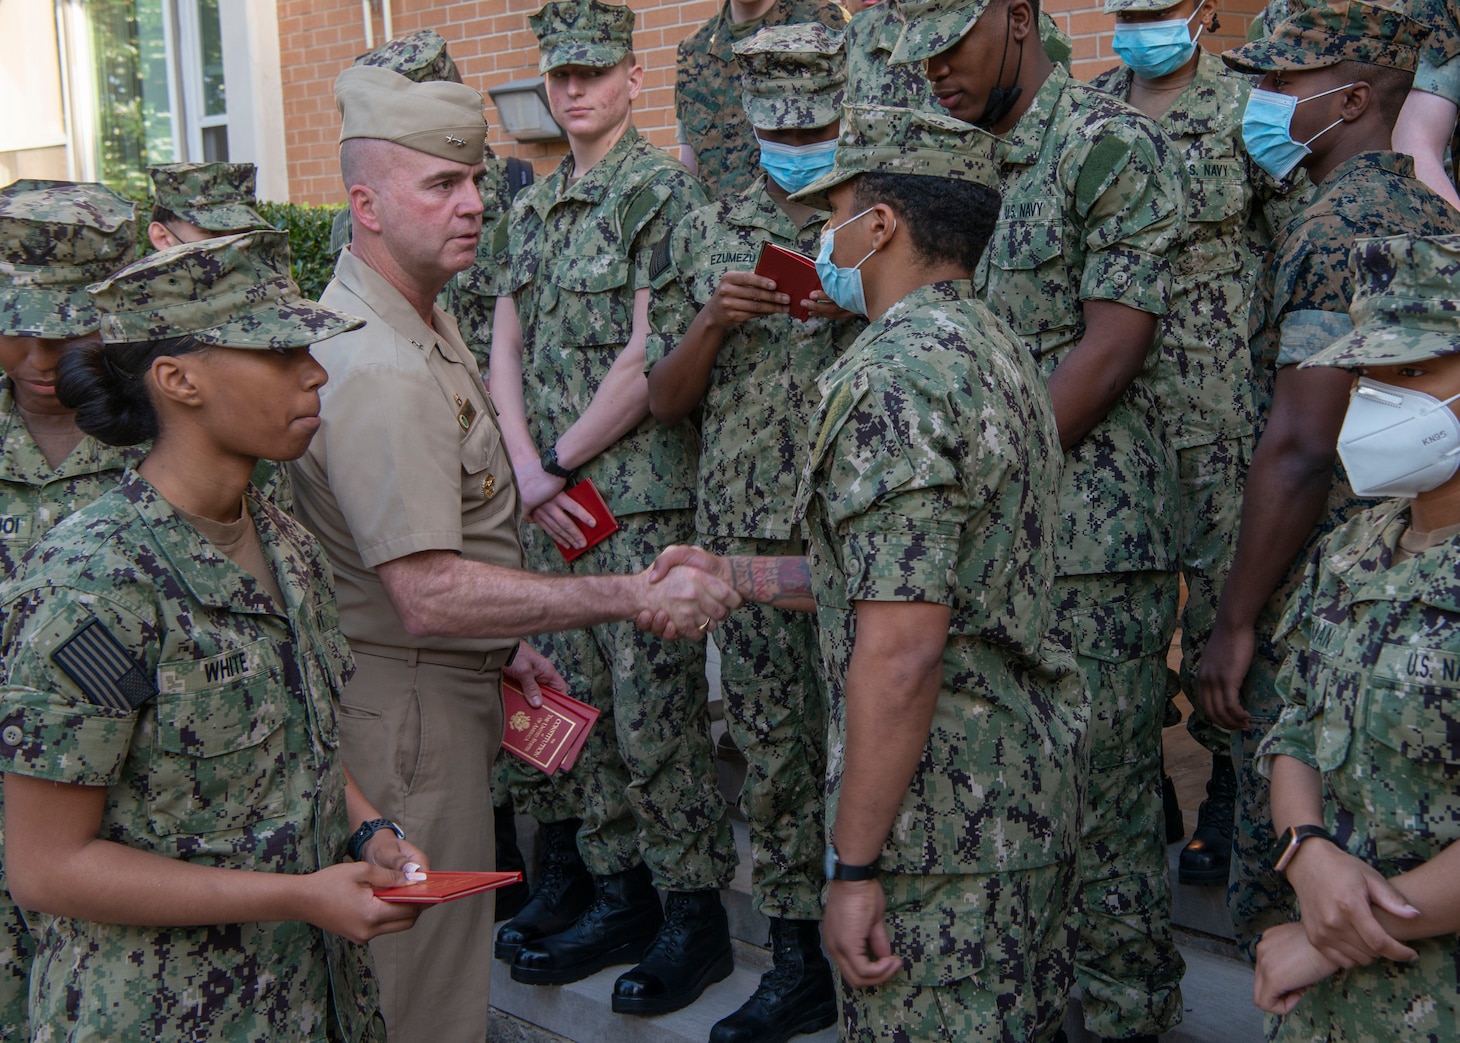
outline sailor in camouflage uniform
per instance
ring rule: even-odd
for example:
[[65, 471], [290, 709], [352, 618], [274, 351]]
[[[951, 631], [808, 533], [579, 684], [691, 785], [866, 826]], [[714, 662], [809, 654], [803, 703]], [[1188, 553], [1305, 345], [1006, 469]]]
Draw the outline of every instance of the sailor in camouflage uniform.
[[[844, 1038], [851, 1040], [1047, 1041], [1057, 1036], [1073, 974], [1073, 924], [1088, 705], [1082, 680], [1069, 653], [1051, 635], [1061, 448], [1039, 365], [1012, 331], [976, 298], [970, 278], [997, 215], [997, 139], [947, 115], [873, 106], [846, 106], [834, 169], [797, 198], [830, 195], [829, 241], [819, 255], [839, 273], [822, 281], [834, 298], [869, 315], [869, 327], [818, 380], [823, 396], [810, 424], [810, 448], [795, 507], [807, 530], [808, 559], [730, 558], [720, 566], [747, 599], [816, 611], [831, 703], [828, 754], [829, 888], [823, 934], [840, 971]], [[700, 549], [675, 549], [665, 559], [704, 554]]]
[[303, 300], [288, 276], [287, 236], [270, 230], [183, 246], [137, 263], [92, 287], [102, 315], [101, 343], [77, 349], [61, 364], [62, 401], [85, 403], [79, 420], [91, 433], [116, 444], [133, 444], [160, 431], [146, 458], [115, 487], [44, 536], [6, 589], [0, 643], [0, 768], [6, 773], [7, 864], [20, 906], [37, 938], [28, 1009], [35, 1039], [158, 1039], [383, 1040], [365, 938], [413, 924], [415, 910], [374, 898], [371, 889], [404, 885], [425, 856], [390, 832], [351, 852], [359, 864], [342, 864], [352, 826], [376, 814], [346, 775], [339, 755], [334, 702], [353, 670], [322, 551], [306, 531], [248, 484], [256, 455], [287, 457], [302, 452], [315, 430], [322, 371], [307, 347], [361, 322]]
[[[1173, 251], [1171, 306], [1161, 325], [1162, 353], [1154, 382], [1180, 469], [1181, 569], [1188, 591], [1181, 617], [1181, 690], [1194, 700], [1198, 665], [1234, 549], [1254, 423], [1252, 364], [1246, 341], [1248, 305], [1259, 265], [1275, 233], [1307, 200], [1311, 188], [1300, 171], [1289, 183], [1279, 182], [1255, 165], [1240, 144], [1241, 118], [1252, 83], [1199, 46], [1201, 32], [1217, 28], [1216, 0], [1107, 0], [1104, 11], [1117, 17], [1116, 49], [1123, 63], [1095, 78], [1091, 84], [1133, 105], [1161, 125], [1185, 163], [1190, 179], [1187, 240]], [[1180, 855], [1180, 880], [1184, 883], [1226, 887], [1229, 869], [1236, 783], [1229, 735], [1197, 711], [1187, 720], [1188, 730], [1212, 755], [1212, 769], [1193, 838]], [[1149, 47], [1142, 36], [1151, 22], [1187, 21], [1185, 49], [1163, 41]]]
[[[25, 552], [55, 524], [115, 485], [123, 469], [141, 455], [102, 443], [78, 429], [74, 413], [55, 398], [55, 370], [62, 353], [95, 334], [100, 318], [84, 287], [130, 262], [136, 253], [134, 206], [100, 184], [20, 180], [0, 190], [0, 369], [5, 373], [0, 385], [0, 578], [13, 576]], [[0, 861], [0, 1041], [26, 1040], [26, 981], [34, 944], [4, 885], [4, 865]], [[0, 803], [0, 842], [3, 846], [3, 807]]]
[[1405, 96], [1425, 29], [1397, 10], [1352, 0], [1300, 9], [1270, 36], [1223, 55], [1237, 71], [1265, 73], [1248, 102], [1248, 120], [1268, 90], [1297, 100], [1286, 137], [1307, 143], [1302, 151], [1253, 144], [1285, 140], [1272, 134], [1243, 135], [1253, 159], [1277, 175], [1296, 160], [1317, 186], [1311, 204], [1281, 229], [1260, 275], [1249, 318], [1260, 424], [1245, 493], [1237, 548], [1199, 674], [1198, 695], [1212, 720], [1234, 732], [1234, 756], [1238, 757], [1238, 809], [1228, 906], [1239, 941], [1249, 951], [1264, 927], [1290, 919], [1291, 896], [1266, 857], [1273, 841], [1266, 781], [1255, 771], [1255, 749], [1282, 709], [1274, 679], [1284, 657], [1274, 629], [1319, 539], [1364, 506], [1338, 465], [1335, 445], [1348, 401], [1348, 376], [1332, 368], [1300, 369], [1299, 364], [1353, 328], [1347, 312], [1354, 286], [1347, 260], [1356, 238], [1407, 233], [1434, 235], [1460, 232], [1460, 214], [1415, 178], [1412, 160], [1389, 149], [1393, 121]]
[[[830, 170], [843, 97], [844, 69], [841, 34], [818, 23], [768, 27], [736, 45], [744, 109], [762, 144], [763, 175], [745, 193], [690, 213], [659, 249], [647, 357], [651, 409], [660, 420], [673, 423], [702, 407], [696, 540], [719, 555], [802, 555], [803, 533], [790, 518], [812, 410], [819, 398], [815, 380], [866, 325], [824, 302], [806, 319], [792, 319], [789, 296], [752, 271], [766, 242], [812, 257], [817, 253], [825, 213], [786, 198]], [[727, 731], [748, 763], [739, 803], [750, 826], [753, 902], [769, 918], [774, 965], [749, 1001], [712, 1030], [711, 1043], [761, 1041], [825, 1027], [836, 1020], [835, 992], [819, 934], [824, 836], [825, 707], [814, 619], [752, 604], [734, 613], [716, 633]]]
[[183, 243], [250, 230], [268, 229], [274, 227], [256, 211], [256, 169], [253, 163], [184, 163], [149, 167], [148, 173], [153, 185], [154, 205], [147, 235], [154, 248], [160, 250]]
[[1046, 374], [1066, 455], [1061, 487], [1056, 572], [1056, 627], [1071, 639], [1091, 693], [1091, 779], [1083, 827], [1079, 973], [1087, 1029], [1106, 1038], [1141, 1038], [1166, 1031], [1180, 1020], [1183, 964], [1170, 933], [1170, 899], [1160, 791], [1161, 731], [1167, 699], [1167, 651], [1177, 612], [1178, 476], [1174, 453], [1166, 442], [1156, 382], [1160, 318], [1169, 310], [1171, 250], [1185, 238], [1186, 169], [1154, 122], [1105, 93], [1073, 80], [1037, 45], [1035, 12], [1025, 0], [910, 0], [901, 6], [908, 23], [891, 57], [894, 62], [924, 62], [934, 93], [952, 114], [1000, 134], [1002, 214], [976, 277], [981, 299], [1019, 334]]
[[[535, 525], [524, 537], [529, 563], [542, 570], [573, 573], [635, 571], [650, 564], [659, 549], [691, 539], [697, 444], [690, 424], [662, 425], [650, 416], [644, 368], [651, 252], [688, 211], [706, 201], [699, 183], [680, 165], [637, 133], [630, 117], [644, 74], [632, 55], [633, 11], [601, 0], [553, 0], [531, 17], [551, 106], [573, 149], [556, 171], [524, 190], [510, 215], [511, 296], [498, 299], [489, 381], [527, 516]], [[672, 645], [621, 622], [553, 635], [546, 646], [577, 696], [604, 710], [571, 772], [550, 776], [526, 767], [513, 782], [513, 805], [551, 827], [548, 838], [563, 858], [574, 833], [598, 894], [591, 905], [581, 886], [533, 900], [498, 933], [498, 955], [513, 958], [512, 978], [537, 985], [578, 980], [612, 963], [640, 962], [616, 981], [612, 1003], [616, 1012], [649, 1014], [682, 1008], [732, 969], [728, 927], [718, 890], [730, 882], [737, 859], [709, 739], [703, 645]], [[568, 564], [553, 545], [584, 546], [585, 511], [564, 492], [576, 480], [592, 480], [621, 529]], [[664, 915], [654, 886], [669, 891]]]
[[703, 180], [712, 200], [734, 199], [749, 189], [760, 173], [756, 138], [741, 103], [740, 68], [734, 47], [764, 27], [818, 22], [835, 31], [847, 26], [846, 11], [830, 0], [724, 0], [720, 12], [678, 44], [675, 93], [681, 160]]
[[[1302, 908], [1303, 921], [1268, 928], [1257, 948], [1257, 1002], [1281, 1018], [1269, 1018], [1270, 1037], [1286, 1043], [1377, 1043], [1397, 1039], [1435, 1043], [1460, 1038], [1460, 985], [1454, 963], [1460, 942], [1460, 627], [1460, 512], [1455, 509], [1457, 422], [1451, 401], [1460, 391], [1460, 236], [1360, 239], [1354, 254], [1353, 332], [1301, 364], [1356, 370], [1360, 376], [1338, 448], [1360, 485], [1398, 498], [1360, 512], [1328, 536], [1313, 555], [1278, 627], [1288, 651], [1278, 684], [1285, 706], [1258, 753], [1260, 770], [1271, 778], [1274, 826], [1283, 832], [1275, 852]], [[1383, 415], [1369, 447], [1354, 436], [1377, 428], [1363, 416], [1376, 408]], [[1391, 424], [1395, 412], [1411, 422]]]

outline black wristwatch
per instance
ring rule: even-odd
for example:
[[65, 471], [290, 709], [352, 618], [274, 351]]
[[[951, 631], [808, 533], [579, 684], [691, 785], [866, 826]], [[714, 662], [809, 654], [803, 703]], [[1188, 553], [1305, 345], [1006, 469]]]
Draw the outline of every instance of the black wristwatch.
[[1331, 843], [1336, 843], [1332, 835], [1318, 825], [1298, 825], [1289, 827], [1279, 836], [1272, 849], [1271, 856], [1274, 869], [1283, 874], [1296, 854], [1300, 845], [1307, 839], [1320, 838]]
[[841, 862], [833, 844], [827, 846], [825, 856], [825, 875], [828, 880], [859, 881], [873, 878], [876, 874], [876, 863], [865, 865], [851, 865]]
[[363, 847], [375, 833], [382, 829], [387, 829], [395, 833], [398, 838], [404, 839], [406, 834], [391, 820], [384, 818], [376, 818], [364, 822], [351, 836], [347, 844], [347, 851], [350, 857], [356, 861], [361, 861], [363, 857]]
[[555, 445], [544, 451], [541, 456], [540, 462], [544, 471], [553, 476], [561, 478], [571, 483], [577, 479], [577, 469], [569, 469], [562, 466], [559, 462], [557, 451]]

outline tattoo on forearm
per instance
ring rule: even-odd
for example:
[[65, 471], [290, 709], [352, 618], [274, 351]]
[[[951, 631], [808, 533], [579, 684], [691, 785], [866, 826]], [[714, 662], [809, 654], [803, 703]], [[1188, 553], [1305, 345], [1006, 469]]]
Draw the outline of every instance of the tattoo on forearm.
[[759, 557], [737, 556], [730, 559], [733, 586], [742, 597], [755, 602], [774, 605], [783, 601], [811, 597], [811, 588], [808, 562], [805, 557]]

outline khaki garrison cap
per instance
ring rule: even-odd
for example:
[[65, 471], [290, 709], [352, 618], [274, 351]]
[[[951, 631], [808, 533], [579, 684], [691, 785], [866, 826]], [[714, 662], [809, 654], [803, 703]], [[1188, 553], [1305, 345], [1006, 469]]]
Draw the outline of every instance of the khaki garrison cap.
[[1295, 3], [1289, 16], [1277, 25], [1269, 36], [1225, 52], [1222, 56], [1227, 65], [1242, 73], [1316, 69], [1350, 61], [1389, 67], [1412, 73], [1417, 67], [1419, 51], [1429, 33], [1428, 28], [1397, 9], [1355, 0], [1333, 0], [1307, 7]]
[[343, 119], [339, 142], [359, 138], [386, 140], [443, 159], [469, 164], [482, 161], [487, 131], [481, 93], [462, 84], [443, 81], [418, 83], [388, 69], [357, 64], [342, 71], [335, 82], [335, 101]]
[[1460, 352], [1460, 235], [1429, 237], [1407, 235], [1356, 240], [1350, 263], [1356, 277], [1356, 287], [1349, 311], [1354, 330], [1301, 364], [1303, 368], [1314, 366], [1355, 367], [1419, 362]]
[[148, 172], [153, 184], [155, 202], [185, 221], [210, 232], [233, 232], [274, 227], [252, 208], [256, 205], [256, 169], [253, 163], [214, 162], [174, 164], [150, 167]]
[[358, 57], [353, 64], [385, 68], [418, 82], [444, 81], [458, 83], [463, 82], [460, 72], [448, 52], [446, 40], [433, 30], [427, 29], [392, 40]]
[[567, 65], [607, 68], [618, 64], [631, 49], [635, 14], [626, 5], [605, 3], [600, 0], [552, 0], [529, 18], [529, 24], [539, 41], [540, 58], [539, 71], [544, 75], [553, 69]]
[[131, 262], [137, 253], [134, 205], [101, 184], [25, 179], [0, 189], [0, 335], [62, 339], [87, 335], [95, 331], [101, 318], [85, 288]]
[[874, 172], [947, 178], [978, 183], [997, 190], [999, 184], [998, 167], [993, 156], [999, 139], [992, 134], [950, 116], [929, 111], [869, 105], [845, 105], [843, 111], [832, 171], [789, 198], [822, 209], [831, 209], [826, 196], [831, 189], [859, 174]]
[[840, 118], [846, 74], [843, 34], [818, 23], [766, 27], [735, 45], [734, 50], [739, 60], [743, 106], [752, 127], [777, 130], [825, 127]]
[[289, 274], [288, 234], [274, 230], [249, 232], [183, 244], [150, 255], [88, 289], [101, 313], [101, 338], [104, 344], [145, 342], [189, 335], [206, 344], [233, 348], [284, 350], [308, 345], [364, 325], [363, 321], [303, 298]]

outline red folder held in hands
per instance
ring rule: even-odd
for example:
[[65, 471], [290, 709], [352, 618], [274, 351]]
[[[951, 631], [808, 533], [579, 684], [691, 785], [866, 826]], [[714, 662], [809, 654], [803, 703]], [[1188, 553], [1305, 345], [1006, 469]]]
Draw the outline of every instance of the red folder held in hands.
[[384, 901], [429, 904], [446, 902], [506, 886], [522, 879], [521, 872], [427, 871], [427, 880], [398, 887], [375, 890], [374, 895]]
[[566, 561], [571, 562], [618, 530], [620, 526], [600, 494], [590, 479], [583, 479], [565, 490], [565, 494], [589, 510], [596, 524], [591, 526], [581, 522], [577, 523], [587, 542], [582, 548], [574, 548], [553, 540]]
[[762, 247], [753, 273], [776, 280], [778, 291], [790, 295], [790, 316], [805, 323], [811, 316], [811, 312], [800, 304], [802, 300], [810, 299], [812, 291], [822, 289], [813, 259], [766, 241]]
[[600, 712], [596, 708], [546, 686], [541, 687], [543, 705], [537, 709], [530, 706], [517, 683], [504, 677], [502, 682], [504, 718], [503, 748], [548, 774], [570, 770]]

